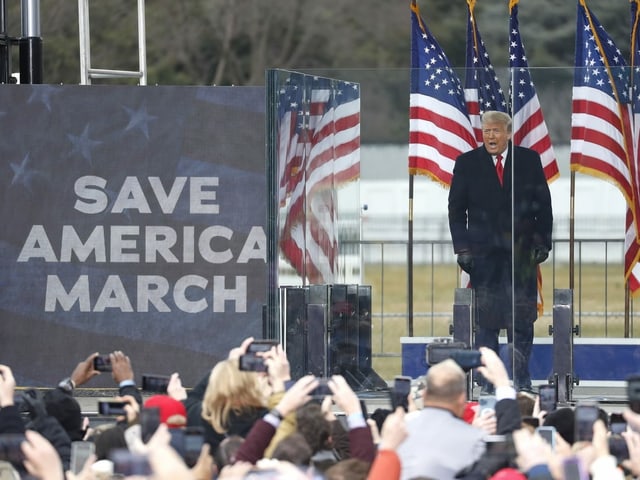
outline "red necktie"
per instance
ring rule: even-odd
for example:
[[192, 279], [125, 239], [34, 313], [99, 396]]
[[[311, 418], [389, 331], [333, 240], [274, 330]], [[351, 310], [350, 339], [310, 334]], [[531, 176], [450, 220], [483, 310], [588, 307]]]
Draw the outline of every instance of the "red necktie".
[[502, 159], [503, 159], [502, 155], [497, 155], [496, 160], [496, 171], [501, 187], [503, 184], [503, 168]]

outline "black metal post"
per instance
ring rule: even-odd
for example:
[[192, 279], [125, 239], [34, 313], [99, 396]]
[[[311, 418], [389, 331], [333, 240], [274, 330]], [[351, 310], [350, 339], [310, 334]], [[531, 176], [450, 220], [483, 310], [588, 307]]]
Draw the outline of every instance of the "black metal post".
[[7, 32], [7, 21], [6, 0], [0, 0], [0, 83], [10, 83], [11, 74], [10, 51], [11, 40]]
[[22, 36], [19, 42], [20, 66], [20, 82], [23, 84], [39, 84], [43, 83], [43, 68], [42, 39], [40, 33], [40, 23], [39, 0], [22, 0]]

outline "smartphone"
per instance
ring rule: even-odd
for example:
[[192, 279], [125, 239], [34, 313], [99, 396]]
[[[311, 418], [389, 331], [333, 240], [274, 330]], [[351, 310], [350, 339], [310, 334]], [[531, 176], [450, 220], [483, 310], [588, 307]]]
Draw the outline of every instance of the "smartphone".
[[279, 344], [278, 340], [270, 339], [260, 339], [258, 340], [254, 340], [248, 347], [246, 353], [267, 352], [273, 347]]
[[549, 384], [540, 385], [538, 390], [539, 394], [539, 402], [540, 410], [548, 413], [557, 410], [557, 393], [555, 385]]
[[522, 423], [534, 429], [540, 426], [540, 422], [538, 418], [537, 417], [529, 416], [523, 416], [522, 419]]
[[408, 411], [408, 395], [410, 394], [411, 386], [411, 377], [405, 376], [394, 376], [394, 385], [391, 391], [391, 397], [392, 409], [395, 411], [396, 408], [400, 406], [404, 408], [405, 411]]
[[610, 454], [614, 456], [617, 461], [618, 466], [625, 460], [629, 460], [629, 454], [627, 442], [623, 436], [619, 434], [613, 434], [608, 437], [608, 442], [609, 450]]
[[143, 443], [147, 443], [156, 431], [160, 423], [160, 409], [157, 407], [143, 407], [140, 412], [141, 436]]
[[21, 464], [25, 458], [20, 445], [25, 441], [25, 435], [16, 433], [4, 433], [0, 435], [0, 461], [4, 461], [9, 462], [15, 465]]
[[494, 458], [497, 457], [504, 459], [508, 459], [515, 458], [516, 454], [515, 443], [514, 445], [513, 438], [509, 435], [488, 435], [484, 438], [486, 450], [486, 454]]
[[266, 372], [267, 368], [262, 357], [260, 357], [252, 353], [253, 354], [244, 354], [239, 357], [239, 369], [242, 371]]
[[75, 475], [81, 472], [89, 456], [95, 452], [95, 443], [91, 441], [72, 441], [71, 446], [70, 469]]
[[313, 399], [322, 401], [325, 397], [333, 395], [333, 393], [330, 389], [328, 385], [329, 378], [321, 377], [323, 378], [318, 378], [319, 384], [310, 394]]
[[591, 442], [593, 438], [593, 424], [599, 417], [599, 410], [597, 404], [579, 403], [574, 410], [574, 425], [575, 427], [574, 442], [586, 441]]
[[369, 417], [367, 408], [366, 404], [364, 400], [360, 399], [360, 404], [362, 413], [365, 420], [367, 420]]
[[99, 355], [93, 358], [93, 369], [102, 372], [111, 372], [112, 368], [110, 356], [108, 353], [103, 355]]
[[612, 434], [620, 434], [626, 431], [627, 427], [626, 421], [621, 413], [611, 413], [609, 417], [609, 429]]
[[461, 349], [452, 351], [451, 357], [464, 371], [468, 371], [474, 368], [480, 367], [482, 365], [481, 358], [481, 352], [477, 350], [471, 350]]
[[481, 415], [485, 410], [495, 412], [496, 397], [493, 395], [487, 395], [481, 394], [478, 399], [479, 411]]
[[149, 392], [160, 393], [166, 394], [170, 379], [169, 376], [162, 375], [142, 374], [142, 380], [141, 387], [143, 391]]
[[636, 413], [640, 413], [640, 375], [634, 375], [627, 378], [627, 399], [629, 404], [629, 408]]
[[535, 431], [550, 445], [552, 450], [555, 450], [556, 436], [556, 428], [552, 426], [538, 426]]
[[563, 462], [563, 476], [564, 480], [589, 480], [589, 476], [584, 467], [580, 459], [574, 456], [566, 458]]
[[188, 427], [184, 430], [183, 453], [183, 458], [187, 466], [191, 468], [196, 464], [200, 455], [204, 442], [204, 430], [200, 427]]
[[111, 416], [126, 415], [125, 407], [127, 404], [126, 402], [110, 401], [98, 401], [98, 413], [101, 415], [107, 415]]
[[146, 455], [134, 453], [127, 449], [115, 449], [110, 451], [109, 458], [114, 464], [114, 475], [132, 476], [134, 475], [147, 476], [152, 475], [152, 471]]

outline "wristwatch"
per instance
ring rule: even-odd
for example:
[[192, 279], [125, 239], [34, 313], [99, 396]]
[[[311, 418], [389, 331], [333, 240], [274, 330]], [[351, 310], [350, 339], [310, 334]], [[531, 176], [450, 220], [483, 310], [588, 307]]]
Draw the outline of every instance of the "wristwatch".
[[274, 416], [275, 417], [280, 421], [281, 421], [285, 418], [284, 417], [281, 412], [274, 408], [269, 411], [269, 414]]
[[75, 387], [76, 386], [74, 381], [69, 377], [63, 379], [58, 385], [58, 387], [70, 394], [74, 392], [73, 391]]

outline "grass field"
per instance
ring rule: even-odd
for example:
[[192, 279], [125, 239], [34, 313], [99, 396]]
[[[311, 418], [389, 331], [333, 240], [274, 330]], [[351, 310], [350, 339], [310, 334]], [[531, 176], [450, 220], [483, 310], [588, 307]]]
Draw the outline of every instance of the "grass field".
[[[363, 284], [372, 285], [372, 336], [373, 366], [377, 373], [385, 379], [390, 379], [401, 372], [401, 346], [400, 337], [408, 336], [408, 298], [407, 294], [408, 274], [406, 265], [392, 265], [366, 264]], [[574, 324], [580, 326], [581, 337], [624, 337], [625, 317], [625, 288], [622, 264], [583, 264], [574, 276]], [[452, 309], [455, 288], [459, 285], [456, 264], [415, 265], [413, 276], [413, 314], [413, 336], [449, 336], [449, 326], [452, 322]], [[536, 337], [548, 337], [548, 326], [552, 324], [553, 295], [554, 289], [566, 289], [570, 287], [568, 265], [544, 263], [542, 268], [543, 284], [544, 314], [536, 321]], [[633, 321], [635, 317], [630, 315], [630, 336], [634, 336]]]

